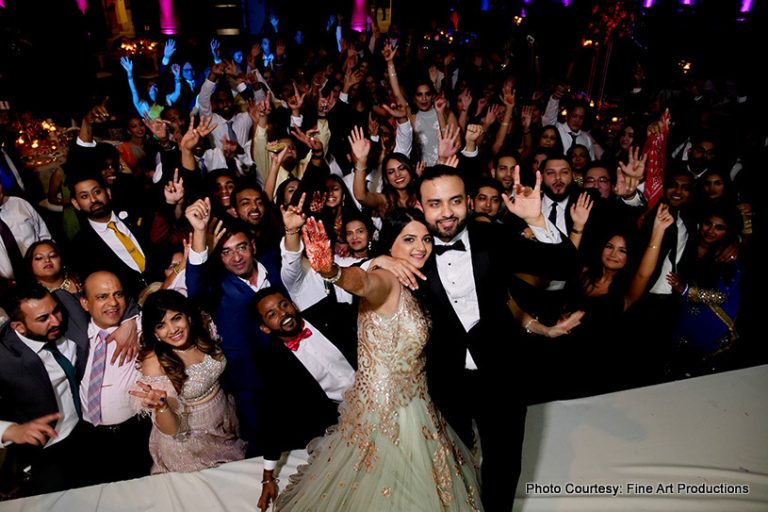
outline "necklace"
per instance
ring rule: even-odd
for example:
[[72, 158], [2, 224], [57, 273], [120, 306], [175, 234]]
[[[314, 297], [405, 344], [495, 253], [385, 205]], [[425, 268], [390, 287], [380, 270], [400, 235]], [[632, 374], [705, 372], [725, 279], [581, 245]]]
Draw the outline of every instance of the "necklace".
[[196, 345], [192, 344], [186, 348], [181, 349], [179, 348], [173, 348], [172, 350], [177, 353], [183, 353], [195, 348]]

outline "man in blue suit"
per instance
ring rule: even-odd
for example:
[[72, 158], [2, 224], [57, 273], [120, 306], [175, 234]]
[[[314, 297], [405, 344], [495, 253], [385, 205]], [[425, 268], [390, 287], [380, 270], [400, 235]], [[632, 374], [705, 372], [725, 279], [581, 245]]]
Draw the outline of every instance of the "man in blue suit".
[[210, 268], [213, 262], [208, 262], [208, 251], [206, 236], [211, 210], [210, 200], [206, 198], [195, 202], [186, 209], [186, 216], [193, 229], [193, 238], [186, 269], [186, 280], [189, 296], [204, 303], [205, 309], [211, 312], [222, 341], [222, 348], [227, 359], [227, 369], [223, 377], [223, 384], [226, 391], [234, 396], [241, 422], [241, 436], [249, 442], [249, 456], [261, 455], [260, 436], [264, 406], [264, 392], [263, 371], [259, 364], [268, 345], [268, 338], [259, 328], [259, 320], [252, 315], [251, 303], [257, 291], [270, 286], [285, 291], [280, 280], [279, 259], [268, 254], [257, 260], [255, 244], [249, 232], [233, 227], [228, 229], [215, 245], [214, 258], [220, 260], [222, 268]]

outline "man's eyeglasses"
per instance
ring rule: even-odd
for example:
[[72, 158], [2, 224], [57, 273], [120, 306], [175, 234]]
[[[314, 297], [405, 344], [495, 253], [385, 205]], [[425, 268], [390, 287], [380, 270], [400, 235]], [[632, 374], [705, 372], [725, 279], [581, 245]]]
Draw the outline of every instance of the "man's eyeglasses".
[[221, 256], [225, 258], [231, 257], [236, 253], [240, 255], [246, 254], [249, 250], [249, 244], [245, 243], [242, 243], [237, 245], [233, 250], [228, 248], [221, 251]]

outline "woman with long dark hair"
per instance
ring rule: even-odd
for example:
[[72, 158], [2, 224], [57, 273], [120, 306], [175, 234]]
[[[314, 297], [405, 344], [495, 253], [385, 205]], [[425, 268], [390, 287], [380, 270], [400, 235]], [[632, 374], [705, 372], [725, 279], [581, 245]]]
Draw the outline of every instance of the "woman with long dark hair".
[[683, 306], [673, 337], [675, 344], [671, 371], [674, 376], [685, 376], [711, 372], [727, 366], [733, 344], [738, 338], [735, 321], [740, 306], [742, 269], [738, 257], [722, 262], [718, 257], [723, 249], [736, 242], [742, 227], [742, 216], [734, 206], [721, 205], [712, 208], [700, 217], [699, 228], [695, 235], [695, 243], [688, 245], [678, 267], [678, 273], [669, 273], [668, 280], [674, 291], [681, 295]]
[[[275, 511], [307, 511], [322, 503], [323, 510], [346, 511], [432, 510], [468, 511], [481, 509], [476, 470], [470, 453], [438, 412], [427, 392], [424, 351], [431, 323], [416, 297], [391, 272], [381, 269], [364, 270], [358, 267], [339, 267], [334, 262], [329, 240], [322, 225], [310, 217], [304, 228], [304, 241], [312, 267], [327, 280], [361, 298], [358, 319], [358, 369], [353, 386], [345, 393], [338, 424], [309, 444], [309, 465], [302, 468], [277, 501]], [[395, 209], [385, 218], [379, 239], [391, 256], [404, 260], [420, 269], [432, 253], [432, 241], [422, 212], [414, 209]], [[270, 471], [264, 473], [265, 485], [258, 506], [264, 511], [278, 492]]]
[[219, 380], [226, 366], [226, 360], [218, 344], [211, 336], [200, 314], [186, 297], [173, 290], [160, 290], [148, 296], [144, 305], [142, 318], [143, 344], [139, 359], [143, 376], [138, 383], [140, 390], [130, 392], [140, 399], [143, 410], [151, 412], [154, 422], [150, 438], [150, 452], [154, 461], [152, 473], [177, 472], [191, 472], [244, 458], [246, 443], [238, 438], [238, 423], [232, 399], [223, 392]]
[[26, 268], [29, 275], [52, 292], [60, 288], [78, 297], [81, 290], [81, 284], [75, 275], [69, 273], [62, 259], [59, 247], [53, 240], [41, 240], [30, 245], [25, 255]]

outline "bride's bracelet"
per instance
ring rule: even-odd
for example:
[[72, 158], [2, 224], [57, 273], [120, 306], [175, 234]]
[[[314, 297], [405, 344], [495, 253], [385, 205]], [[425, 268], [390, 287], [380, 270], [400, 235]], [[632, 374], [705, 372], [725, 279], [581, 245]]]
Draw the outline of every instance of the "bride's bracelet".
[[341, 277], [342, 273], [342, 269], [339, 265], [335, 265], [337, 269], [336, 273], [332, 276], [327, 278], [323, 277], [324, 281], [330, 284], [335, 284]]

